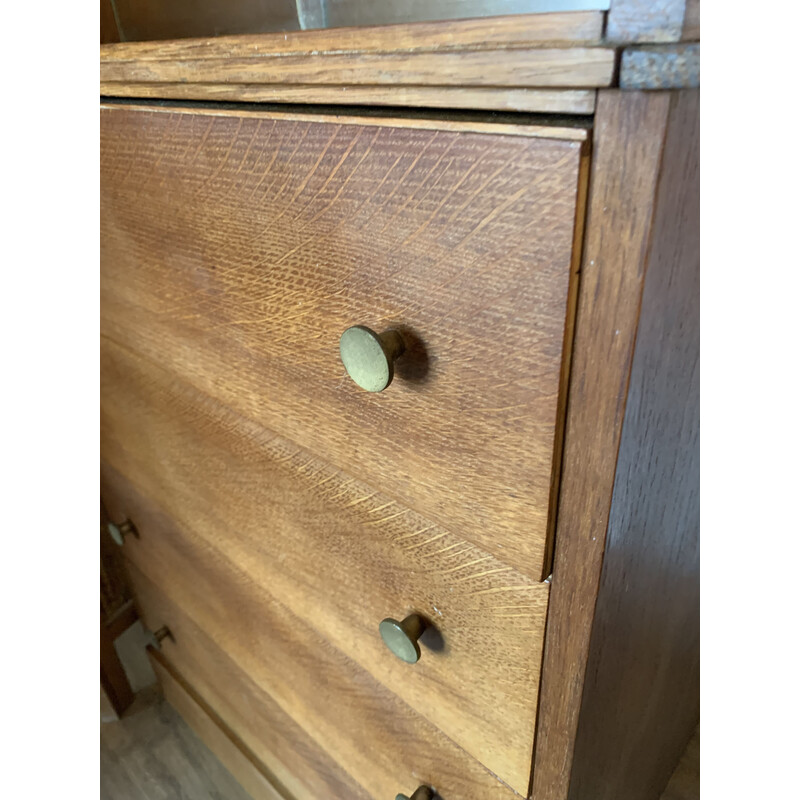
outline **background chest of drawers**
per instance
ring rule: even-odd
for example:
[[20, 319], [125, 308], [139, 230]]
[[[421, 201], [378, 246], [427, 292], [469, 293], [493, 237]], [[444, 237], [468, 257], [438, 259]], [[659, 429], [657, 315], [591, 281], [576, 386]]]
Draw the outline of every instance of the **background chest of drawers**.
[[[599, 39], [603, 13], [500, 20], [494, 42], [469, 23], [394, 28], [402, 53], [373, 48], [356, 65], [340, 52], [320, 55], [319, 40], [336, 31], [202, 41], [105, 47], [101, 64], [104, 93], [158, 98], [150, 101], [105, 101], [101, 107], [102, 419], [102, 498], [110, 517], [125, 526], [124, 551], [140, 611], [149, 628], [170, 630], [152, 654], [167, 693], [256, 797], [367, 799], [436, 792], [444, 799], [656, 796], [697, 722], [696, 592], [696, 483], [697, 93], [574, 89], [612, 83], [616, 52], [608, 46], [552, 46], [553, 28]], [[529, 104], [574, 105], [577, 116], [504, 118], [457, 114], [208, 103], [212, 99], [264, 100], [263, 93], [304, 90], [321, 102], [337, 81], [360, 91], [393, 71], [400, 85], [381, 90], [398, 105], [453, 104], [454, 90], [485, 103], [506, 103], [522, 74]], [[347, 374], [342, 333], [355, 325], [393, 334], [401, 354], [372, 353], [395, 377], [383, 391], [365, 392]], [[447, 88], [432, 84], [436, 69], [452, 70]], [[345, 35], [381, 38], [388, 29]], [[510, 46], [526, 35], [536, 46]]]

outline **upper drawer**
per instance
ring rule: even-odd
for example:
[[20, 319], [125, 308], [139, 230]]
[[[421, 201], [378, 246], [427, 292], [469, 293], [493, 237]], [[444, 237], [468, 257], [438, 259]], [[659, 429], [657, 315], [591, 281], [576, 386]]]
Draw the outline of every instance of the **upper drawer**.
[[[545, 577], [557, 463], [563, 358], [568, 335], [570, 283], [584, 131], [407, 120], [313, 118], [241, 111], [148, 109], [109, 106], [101, 112], [102, 333], [170, 367], [207, 392], [535, 578]], [[397, 365], [394, 384], [380, 394], [365, 393], [347, 378], [338, 351], [341, 332], [355, 324], [400, 329], [411, 346]]]

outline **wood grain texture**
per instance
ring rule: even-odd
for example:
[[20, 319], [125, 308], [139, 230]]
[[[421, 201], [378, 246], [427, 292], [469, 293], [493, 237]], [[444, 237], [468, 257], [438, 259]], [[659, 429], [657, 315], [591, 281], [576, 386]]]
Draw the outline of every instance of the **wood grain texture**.
[[592, 90], [499, 89], [492, 87], [472, 87], [394, 86], [389, 92], [385, 86], [294, 86], [210, 83], [156, 83], [107, 82], [100, 85], [100, 95], [109, 97], [154, 98], [181, 100], [289, 103], [310, 103], [342, 105], [397, 106], [554, 113], [589, 114], [594, 111], [596, 92]]
[[156, 691], [144, 690], [138, 694], [132, 709], [121, 720], [100, 725], [100, 800], [225, 800], [253, 800], [175, 712]]
[[587, 223], [579, 291], [569, 397], [550, 610], [548, 617], [533, 776], [532, 796], [537, 800], [562, 800], [567, 797], [574, 745], [608, 521], [629, 376], [638, 319], [664, 129], [669, 105], [668, 95], [610, 91], [599, 95]]
[[700, 0], [686, 0], [686, 4], [682, 35], [682, 41], [700, 41]]
[[165, 82], [270, 84], [289, 85], [376, 85], [487, 86], [529, 88], [548, 87], [589, 88], [610, 86], [613, 77], [616, 54], [612, 48], [598, 46], [594, 47], [525, 48], [490, 51], [477, 50], [374, 53], [344, 53], [285, 55], [229, 56], [218, 58], [123, 61], [101, 61], [101, 82]]
[[294, 800], [312, 800], [343, 797], [349, 800], [372, 800], [368, 794], [290, 715], [275, 699], [240, 669], [218, 642], [190, 618], [183, 609], [171, 602], [160, 588], [131, 563], [128, 570], [136, 590], [141, 612], [151, 626], [158, 626], [168, 621], [175, 634], [176, 647], [168, 640], [161, 650], [172, 666], [254, 756], [264, 772], [274, 776], [274, 782]]
[[466, 19], [457, 21], [352, 27], [225, 37], [188, 39], [166, 42], [128, 42], [100, 48], [101, 65], [119, 62], [222, 59], [288, 55], [380, 53], [481, 49], [496, 50], [556, 43], [598, 43], [602, 38], [603, 12], [587, 12], [517, 15], [487, 19]]
[[625, 48], [622, 53], [619, 82], [620, 88], [627, 89], [685, 89], [698, 88], [700, 84], [700, 43], [687, 44], [659, 45], [640, 46]]
[[[102, 333], [188, 379], [194, 386], [312, 452], [539, 581], [549, 572], [550, 503], [559, 398], [581, 162], [581, 144], [547, 139], [242, 117], [239, 112], [176, 114], [110, 107], [102, 110], [101, 243]], [[394, 384], [378, 395], [363, 392], [347, 378], [337, 350], [340, 333], [353, 324], [404, 330], [409, 352], [398, 363]]]
[[613, 42], [673, 42], [681, 39], [683, 29], [686, 0], [612, 0], [608, 16], [606, 30], [606, 38]]
[[163, 689], [164, 697], [237, 780], [253, 800], [292, 800], [289, 794], [275, 786], [275, 778], [266, 771], [263, 766], [222, 720], [191, 688], [174, 670], [160, 652], [151, 647], [148, 651], [155, 672]]
[[[358, 666], [231, 563], [224, 555], [196, 542], [182, 543], [157, 535], [150, 540], [159, 557], [132, 560], [131, 578], [145, 618], [151, 626], [163, 618], [175, 637], [161, 643], [165, 655], [260, 759], [268, 758], [266, 743], [273, 735], [257, 722], [269, 696], [308, 737], [350, 776], [346, 783], [363, 787], [354, 797], [390, 797], [416, 782], [433, 784], [447, 800], [511, 800], [518, 795]], [[284, 776], [266, 760], [266, 765], [299, 800], [351, 795], [338, 791], [314, 795], [296, 784], [308, 777], [302, 773]]]
[[237, 119], [277, 122], [316, 123], [368, 127], [405, 128], [409, 129], [458, 133], [475, 133], [534, 138], [554, 139], [581, 142], [588, 141], [591, 124], [583, 119], [571, 119], [560, 116], [533, 115], [465, 114], [440, 110], [427, 111], [412, 109], [401, 112], [393, 109], [333, 109], [311, 111], [307, 109], [285, 110], [285, 106], [278, 110], [236, 106], [235, 110], [224, 104], [175, 105], [108, 99], [100, 105], [101, 111], [118, 111], [122, 108], [150, 114], [158, 114], [230, 118], [233, 112]]
[[673, 93], [647, 260], [647, 272], [618, 460], [615, 484], [576, 745], [570, 800], [615, 800], [621, 796], [657, 800], [699, 721], [699, 269], [700, 265], [699, 92]]
[[[523, 795], [527, 789], [536, 713], [536, 701], [549, 585], [525, 578], [489, 555], [294, 446], [227, 411], [157, 368], [105, 342], [102, 359], [102, 428], [103, 494], [110, 507], [133, 518], [143, 537], [148, 527], [179, 550], [194, 543], [224, 556], [309, 625]], [[378, 635], [378, 623], [386, 616], [401, 618], [413, 612], [422, 614], [436, 629], [422, 640], [424, 657], [412, 668], [392, 656]], [[125, 551], [135, 562], [162, 557], [156, 543], [129, 542]], [[121, 472], [174, 523], [168, 526], [119, 476]]]

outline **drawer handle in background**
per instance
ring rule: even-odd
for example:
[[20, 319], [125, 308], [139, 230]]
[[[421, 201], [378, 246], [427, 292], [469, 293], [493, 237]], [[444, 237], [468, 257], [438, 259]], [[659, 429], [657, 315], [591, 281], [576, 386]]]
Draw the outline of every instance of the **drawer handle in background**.
[[422, 617], [416, 614], [408, 615], [401, 623], [389, 617], [382, 620], [379, 626], [379, 632], [384, 642], [393, 654], [407, 663], [416, 663], [421, 656], [418, 640], [426, 628], [426, 624]]
[[431, 788], [424, 786], [420, 786], [411, 796], [410, 798], [401, 793], [397, 795], [395, 800], [434, 800], [435, 795], [433, 790]]
[[124, 545], [124, 539], [128, 534], [132, 534], [138, 538], [138, 532], [132, 521], [130, 519], [126, 519], [117, 525], [111, 521], [107, 525], [107, 529], [111, 537], [116, 544], [120, 546]]
[[340, 355], [348, 374], [357, 385], [369, 392], [379, 392], [387, 388], [392, 381], [394, 373], [394, 361], [405, 351], [405, 344], [399, 332], [394, 330], [389, 330], [379, 334], [364, 326], [358, 325], [346, 329], [340, 339]]
[[161, 642], [168, 637], [174, 641], [174, 638], [169, 628], [165, 625], [159, 628], [155, 631], [148, 631], [148, 637], [151, 641], [150, 643], [158, 649], [161, 650]]

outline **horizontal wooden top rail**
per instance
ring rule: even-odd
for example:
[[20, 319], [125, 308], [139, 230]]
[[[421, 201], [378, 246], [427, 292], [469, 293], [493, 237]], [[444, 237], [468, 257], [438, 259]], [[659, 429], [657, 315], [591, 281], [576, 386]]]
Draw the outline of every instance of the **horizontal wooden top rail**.
[[165, 41], [132, 42], [101, 45], [101, 64], [124, 61], [169, 60], [269, 57], [281, 55], [320, 55], [338, 53], [365, 53], [372, 52], [395, 53], [421, 50], [474, 49], [496, 50], [513, 47], [528, 47], [555, 43], [582, 44], [601, 41], [603, 25], [603, 11], [522, 15], [439, 22], [410, 23], [376, 26], [326, 29]]
[[[162, 42], [122, 43], [101, 46], [101, 91], [108, 96], [132, 96], [131, 86], [140, 97], [160, 96], [156, 87], [167, 86], [165, 97], [193, 99], [220, 99], [215, 87], [226, 87], [226, 98], [252, 101], [259, 87], [270, 87], [271, 99], [301, 103], [295, 88], [302, 88], [306, 101], [313, 86], [323, 90], [312, 94], [322, 103], [346, 94], [349, 87], [359, 90], [362, 102], [370, 102], [368, 92], [385, 92], [385, 102], [450, 107], [468, 107], [585, 113], [594, 98], [577, 96], [560, 103], [549, 96], [509, 97], [508, 90], [590, 90], [611, 85], [615, 73], [616, 50], [601, 44], [603, 15], [600, 11], [526, 15], [444, 22], [317, 30]], [[447, 89], [484, 89], [491, 97], [454, 97]], [[192, 87], [181, 93], [176, 86]], [[404, 94], [393, 100], [394, 91]]]

